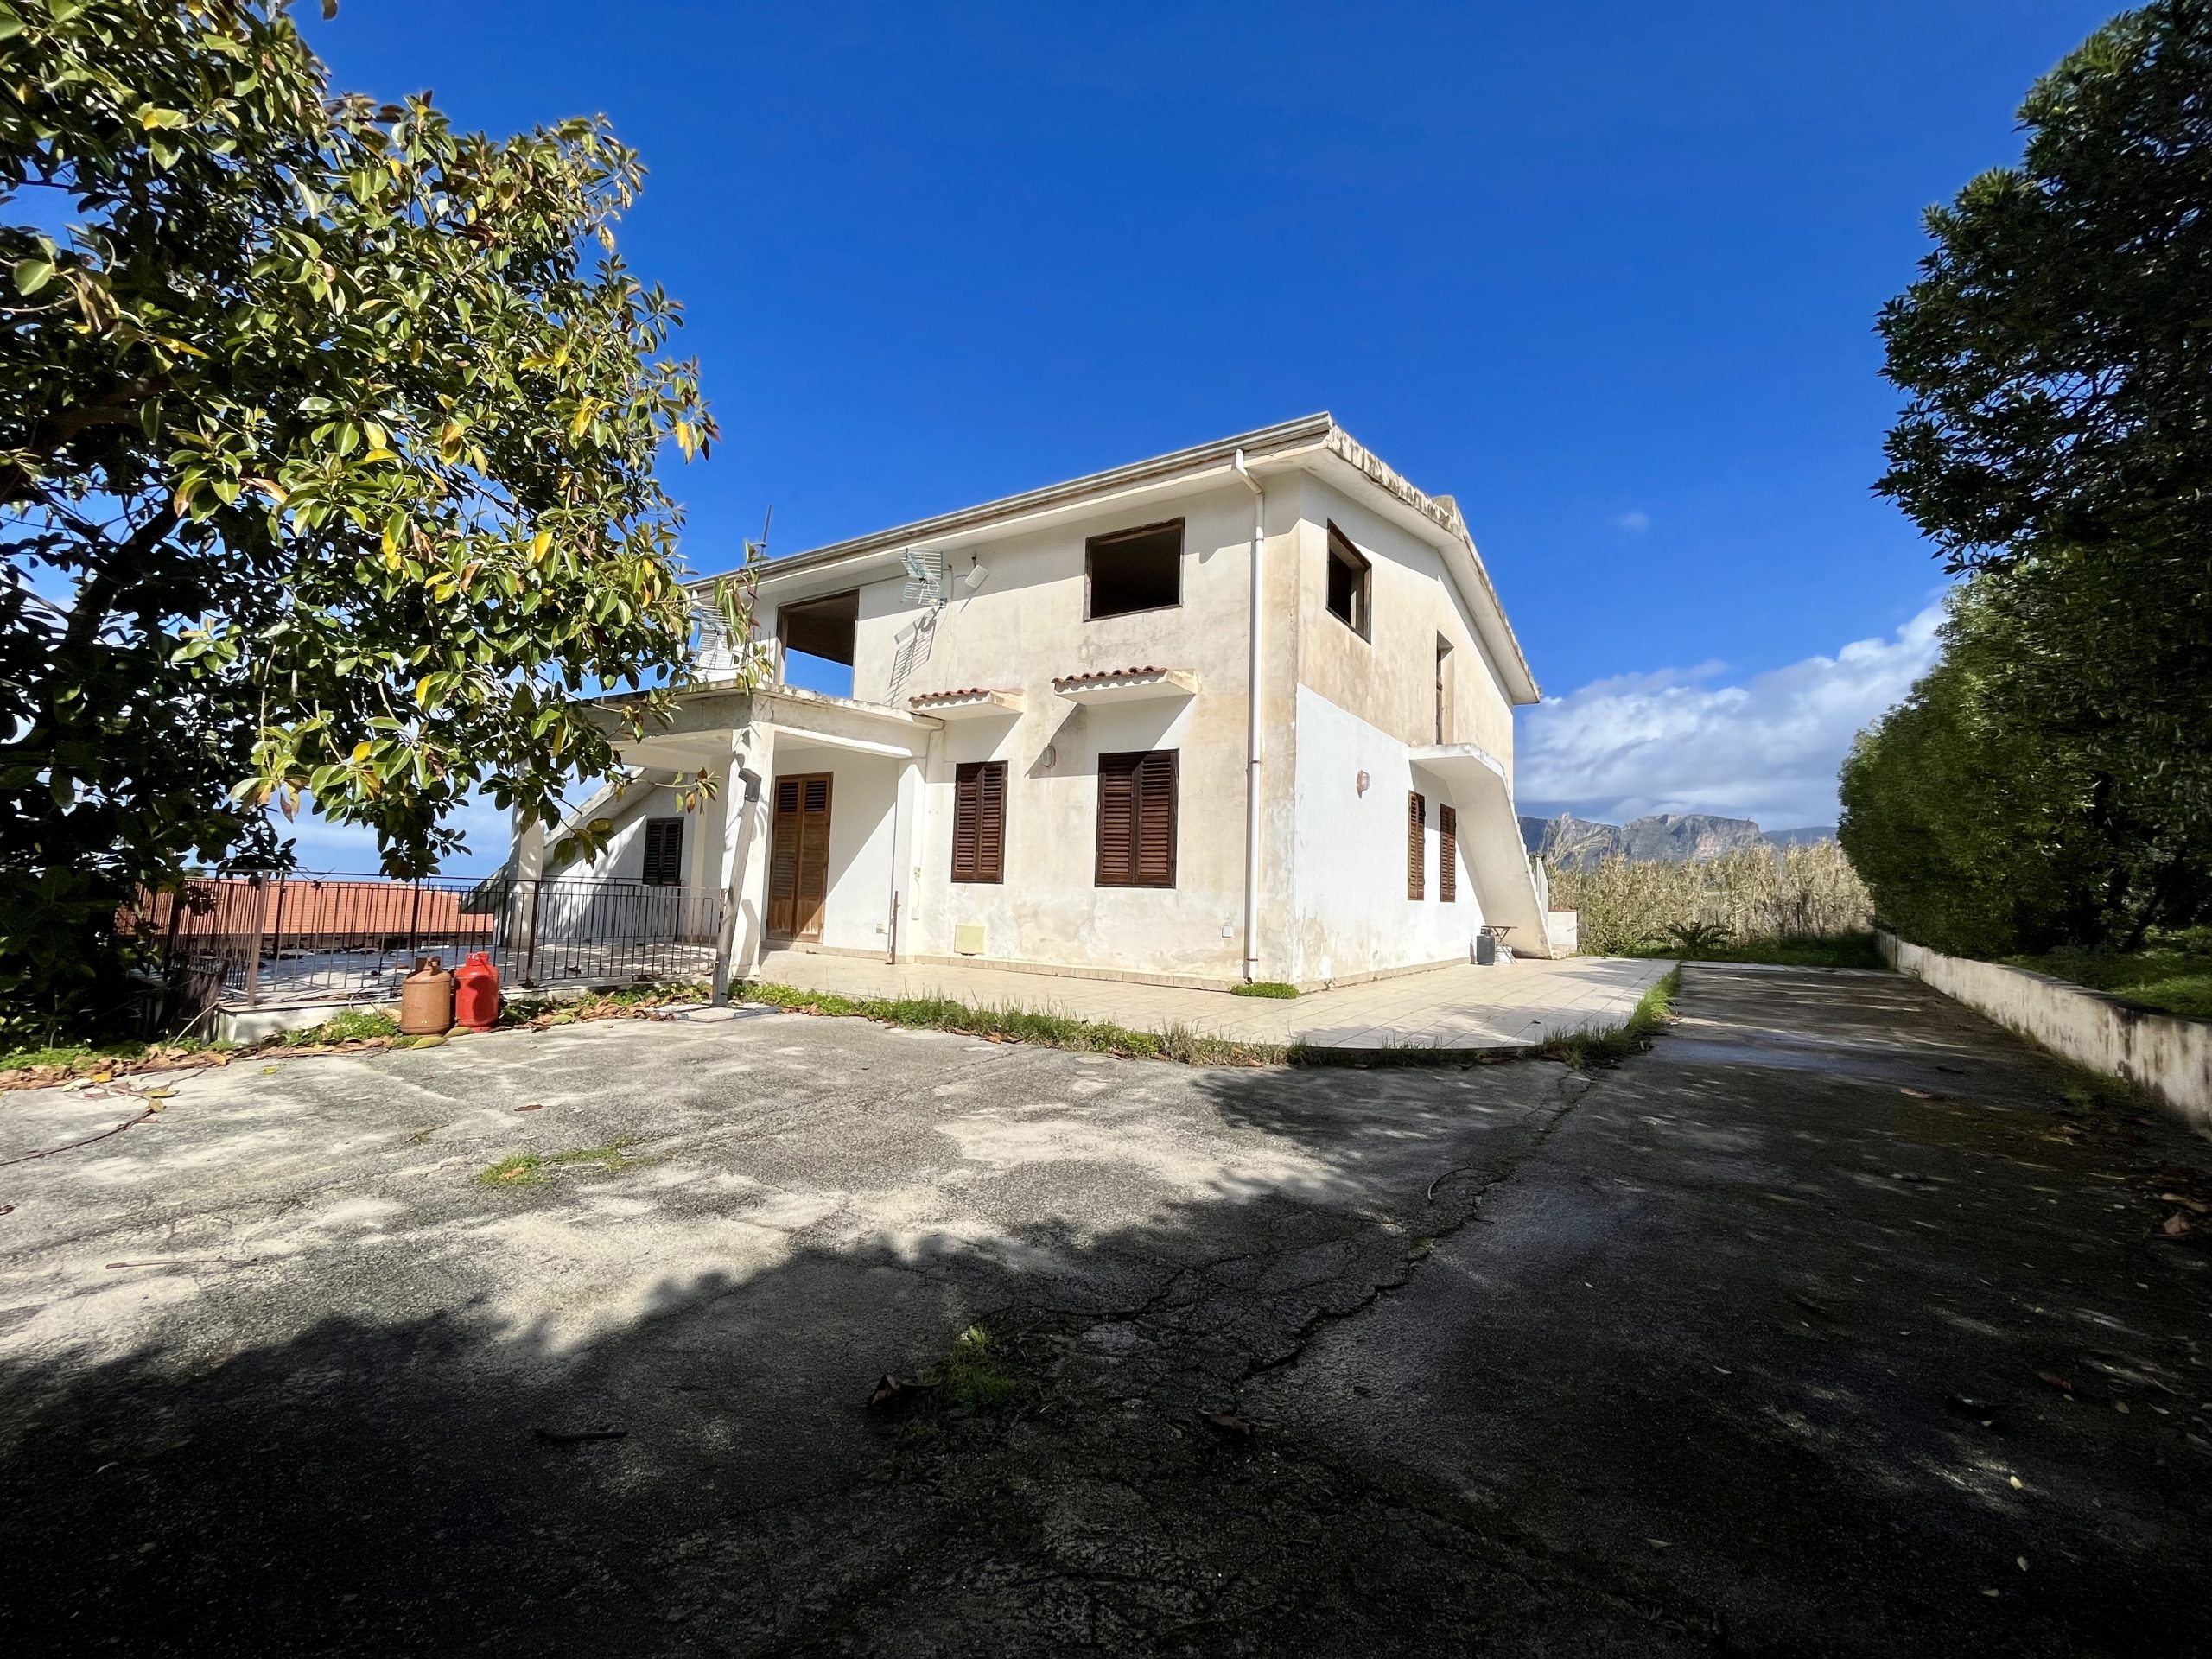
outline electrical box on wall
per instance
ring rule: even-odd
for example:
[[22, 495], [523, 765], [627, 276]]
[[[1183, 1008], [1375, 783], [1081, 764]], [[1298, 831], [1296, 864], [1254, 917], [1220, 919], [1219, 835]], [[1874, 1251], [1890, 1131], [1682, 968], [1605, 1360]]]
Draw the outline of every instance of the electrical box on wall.
[[979, 924], [961, 924], [955, 926], [954, 932], [954, 947], [957, 954], [980, 957], [985, 950], [985, 927]]

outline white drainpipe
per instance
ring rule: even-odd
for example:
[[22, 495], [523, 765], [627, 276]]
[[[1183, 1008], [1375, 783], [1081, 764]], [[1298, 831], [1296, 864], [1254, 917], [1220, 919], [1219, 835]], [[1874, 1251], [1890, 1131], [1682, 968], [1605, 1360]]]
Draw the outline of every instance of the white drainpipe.
[[1243, 925], [1243, 979], [1249, 983], [1258, 979], [1257, 931], [1259, 906], [1262, 809], [1262, 565], [1265, 497], [1263, 487], [1250, 474], [1242, 449], [1233, 454], [1232, 471], [1254, 495], [1254, 518], [1250, 547], [1248, 633], [1248, 781], [1246, 816]]

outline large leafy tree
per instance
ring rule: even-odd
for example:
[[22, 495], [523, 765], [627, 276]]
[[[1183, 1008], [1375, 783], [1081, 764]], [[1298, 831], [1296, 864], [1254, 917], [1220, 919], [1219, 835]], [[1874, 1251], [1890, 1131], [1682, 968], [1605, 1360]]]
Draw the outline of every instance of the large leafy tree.
[[[2063, 794], [2034, 804], [1994, 779], [1955, 798], [2030, 814], [1987, 827], [2018, 842], [2036, 824], [2078, 824], [2110, 857], [2070, 866], [2090, 887], [2053, 911], [2079, 943], [2136, 941], [2151, 925], [2196, 920], [2212, 900], [2212, 0], [2161, 0], [2114, 18], [2032, 89], [2020, 111], [2027, 143], [2021, 165], [1987, 172], [1926, 219], [1935, 245], [1916, 283], [1881, 314], [1888, 376], [1907, 394], [1881, 484], [1934, 542], [1952, 571], [1977, 573], [1973, 601], [1953, 620], [1948, 649], [1973, 658], [1970, 671], [1934, 679], [1916, 698], [1924, 711], [1951, 698], [1956, 729], [2002, 732], [2009, 753], [2037, 756], [2038, 778]], [[1864, 751], [1856, 764], [1864, 793], [1883, 754], [1903, 756], [1894, 741]]]
[[2079, 752], [2053, 742], [2037, 710], [2023, 709], [2010, 692], [2010, 655], [2020, 643], [1991, 577], [1978, 577], [1954, 591], [1944, 631], [1945, 657], [1900, 705], [1859, 736], [1841, 771], [1841, 840], [1884, 918], [1916, 941], [1957, 955], [2005, 956], [2099, 935], [2105, 899], [2126, 866], [2118, 842], [2101, 832], [2093, 807], [2094, 781]]
[[602, 121], [571, 120], [499, 142], [454, 130], [430, 104], [335, 97], [280, 0], [4, 0], [0, 25], [0, 1006], [54, 1016], [97, 1011], [119, 898], [176, 880], [189, 863], [265, 868], [285, 856], [266, 808], [311, 809], [375, 830], [389, 872], [426, 872], [458, 839], [442, 820], [471, 789], [551, 822], [565, 785], [612, 767], [609, 743], [575, 701], [580, 693], [663, 684], [683, 663], [693, 617], [677, 556], [677, 511], [653, 470], [664, 445], [695, 454], [715, 435], [692, 365], [664, 356], [677, 308], [626, 270], [613, 236], [642, 171]]

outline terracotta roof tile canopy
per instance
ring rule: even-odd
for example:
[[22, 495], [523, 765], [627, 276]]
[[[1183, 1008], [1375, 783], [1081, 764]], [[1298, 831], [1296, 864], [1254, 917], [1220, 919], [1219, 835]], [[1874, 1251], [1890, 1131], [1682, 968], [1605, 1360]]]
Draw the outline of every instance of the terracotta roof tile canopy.
[[1098, 671], [1056, 677], [1052, 683], [1054, 692], [1063, 698], [1080, 704], [1196, 696], [1198, 688], [1196, 677], [1187, 671], [1148, 665]]
[[908, 697], [908, 707], [916, 713], [951, 719], [1020, 713], [1024, 705], [1020, 691], [986, 688], [967, 688], [959, 690], [917, 694]]

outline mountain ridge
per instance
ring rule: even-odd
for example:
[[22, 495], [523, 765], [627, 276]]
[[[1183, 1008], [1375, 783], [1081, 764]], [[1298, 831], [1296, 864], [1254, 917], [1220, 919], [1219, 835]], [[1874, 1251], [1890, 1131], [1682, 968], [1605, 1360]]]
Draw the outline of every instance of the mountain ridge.
[[1633, 862], [1694, 862], [1754, 849], [1776, 849], [1834, 838], [1834, 826], [1808, 826], [1766, 832], [1753, 820], [1700, 814], [1656, 814], [1616, 824], [1563, 815], [1554, 817], [1521, 816], [1518, 820], [1526, 850], [1542, 854], [1555, 866], [1580, 868], [1618, 854]]

